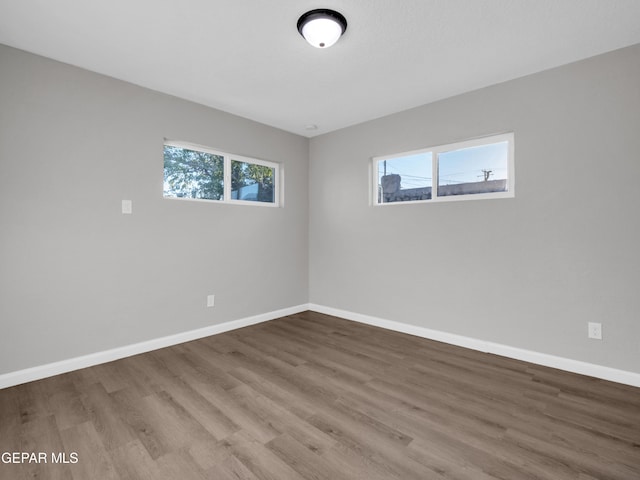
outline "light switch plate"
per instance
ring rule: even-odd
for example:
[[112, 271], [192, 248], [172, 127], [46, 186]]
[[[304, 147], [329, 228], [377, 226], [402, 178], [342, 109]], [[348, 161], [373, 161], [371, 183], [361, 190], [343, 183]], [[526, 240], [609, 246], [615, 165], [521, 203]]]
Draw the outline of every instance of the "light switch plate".
[[130, 200], [122, 200], [122, 213], [125, 214], [132, 214], [132, 201]]

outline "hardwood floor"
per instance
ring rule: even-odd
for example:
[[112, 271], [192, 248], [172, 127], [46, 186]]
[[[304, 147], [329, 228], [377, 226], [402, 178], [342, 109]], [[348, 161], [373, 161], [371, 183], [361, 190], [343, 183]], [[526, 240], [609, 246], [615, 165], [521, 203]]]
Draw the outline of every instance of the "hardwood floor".
[[[47, 463], [0, 464], [0, 479], [131, 479], [360, 480], [427, 479], [504, 480], [532, 479], [627, 480], [640, 479], [640, 389], [481, 353], [315, 313], [304, 313], [0, 391], [0, 452], [45, 452]], [[77, 463], [52, 463], [51, 453], [65, 455], [68, 462], [76, 452]]]

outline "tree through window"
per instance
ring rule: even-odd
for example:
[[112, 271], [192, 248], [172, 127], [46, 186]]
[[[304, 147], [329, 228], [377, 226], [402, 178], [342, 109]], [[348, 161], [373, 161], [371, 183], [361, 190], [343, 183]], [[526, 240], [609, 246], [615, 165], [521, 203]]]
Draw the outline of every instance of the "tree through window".
[[224, 156], [170, 145], [164, 145], [164, 197], [170, 197], [217, 200], [224, 199]]
[[279, 165], [275, 163], [227, 154], [206, 148], [178, 142], [166, 142], [164, 146], [164, 197], [185, 199], [208, 200], [235, 203], [250, 203], [272, 205], [277, 205], [279, 196]]

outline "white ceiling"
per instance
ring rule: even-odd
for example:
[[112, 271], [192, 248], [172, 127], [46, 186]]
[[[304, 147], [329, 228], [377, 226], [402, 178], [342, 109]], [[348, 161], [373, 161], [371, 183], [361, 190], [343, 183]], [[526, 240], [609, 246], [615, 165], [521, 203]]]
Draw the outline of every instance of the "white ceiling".
[[[640, 0], [155, 0], [0, 0], [0, 43], [12, 46], [232, 113], [305, 136], [312, 136], [640, 42]], [[348, 29], [340, 41], [328, 50], [316, 49], [307, 44], [297, 32], [296, 23], [301, 13], [316, 8], [331, 8], [340, 11], [348, 20]], [[318, 125], [316, 130], [306, 130], [308, 124]]]

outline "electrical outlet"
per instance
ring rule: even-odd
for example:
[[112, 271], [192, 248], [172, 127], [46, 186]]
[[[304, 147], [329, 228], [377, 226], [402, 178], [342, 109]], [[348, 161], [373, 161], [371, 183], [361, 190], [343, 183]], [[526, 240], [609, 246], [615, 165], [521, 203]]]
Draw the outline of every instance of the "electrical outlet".
[[602, 325], [601, 323], [593, 322], [588, 322], [588, 336], [589, 338], [601, 340], [602, 338]]
[[211, 307], [215, 306], [215, 296], [212, 294], [207, 296], [207, 307]]

